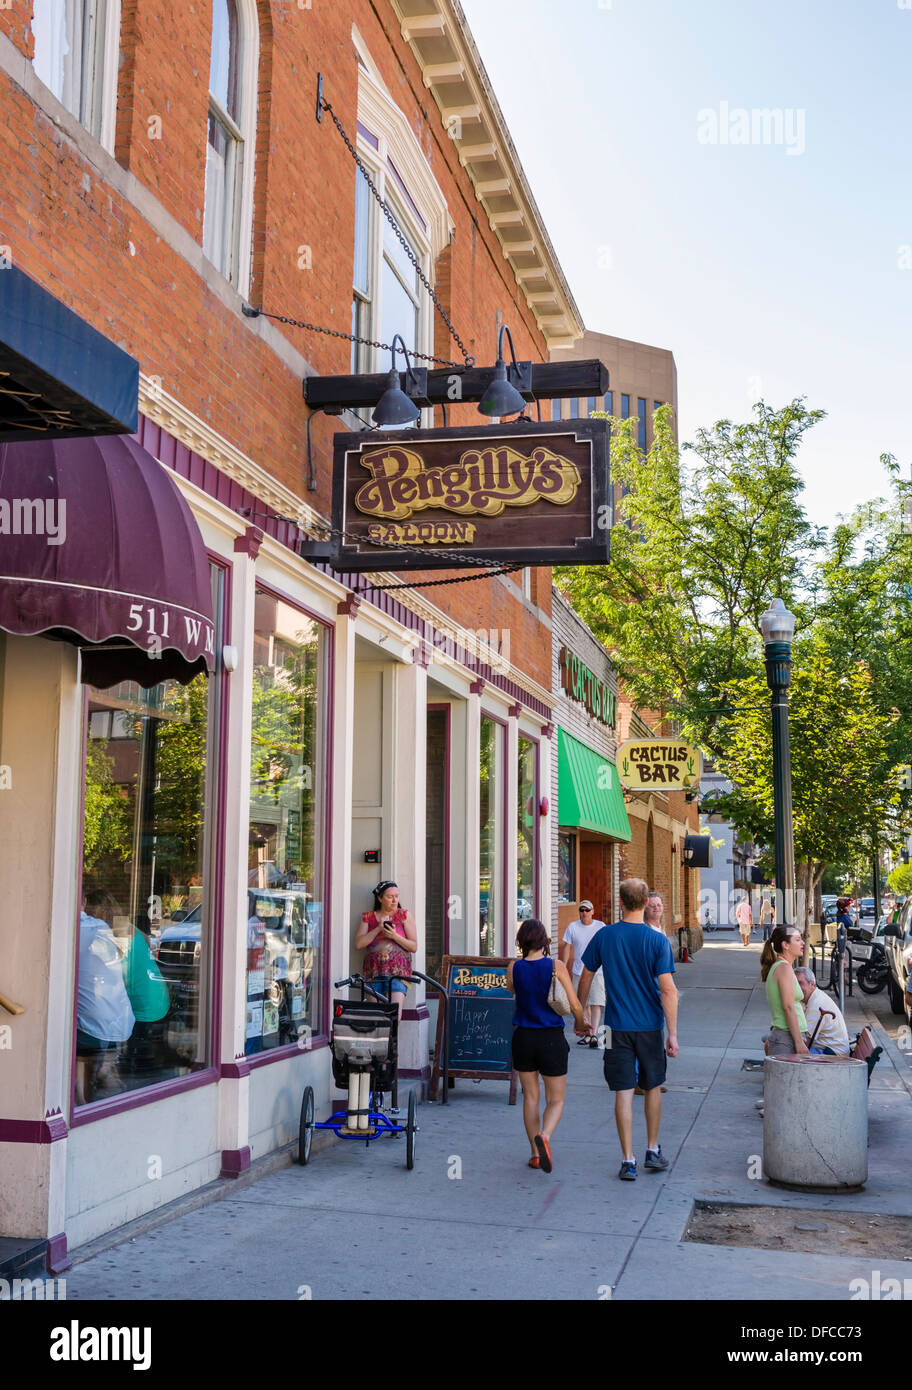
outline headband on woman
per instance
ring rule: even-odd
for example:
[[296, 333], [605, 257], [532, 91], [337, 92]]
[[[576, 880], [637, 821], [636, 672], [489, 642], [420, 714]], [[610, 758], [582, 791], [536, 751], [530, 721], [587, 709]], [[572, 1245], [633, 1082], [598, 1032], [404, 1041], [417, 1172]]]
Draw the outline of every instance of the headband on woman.
[[374, 888], [373, 892], [376, 898], [380, 899], [389, 887], [398, 886], [395, 881], [386, 880], [381, 882]]

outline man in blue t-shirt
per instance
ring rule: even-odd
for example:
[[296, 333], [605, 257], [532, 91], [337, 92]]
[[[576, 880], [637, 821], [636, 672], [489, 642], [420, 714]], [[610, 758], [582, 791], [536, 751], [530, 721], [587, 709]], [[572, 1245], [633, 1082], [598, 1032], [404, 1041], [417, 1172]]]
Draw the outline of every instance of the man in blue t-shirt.
[[[660, 1149], [661, 1087], [666, 1075], [666, 1057], [677, 1057], [677, 991], [673, 981], [674, 963], [668, 939], [643, 921], [649, 889], [644, 880], [631, 878], [618, 885], [623, 913], [621, 921], [604, 926], [593, 938], [582, 955], [583, 970], [578, 986], [578, 997], [584, 1008], [595, 973], [601, 968], [605, 983], [605, 1021], [609, 1029], [604, 1056], [604, 1077], [615, 1094], [615, 1116], [622, 1153], [620, 1179], [630, 1181], [637, 1179], [636, 1161], [633, 1152], [633, 1094], [638, 1081], [645, 1093], [647, 1144], [644, 1168], [659, 1172], [669, 1166]], [[665, 1042], [664, 1025], [669, 1031]]]

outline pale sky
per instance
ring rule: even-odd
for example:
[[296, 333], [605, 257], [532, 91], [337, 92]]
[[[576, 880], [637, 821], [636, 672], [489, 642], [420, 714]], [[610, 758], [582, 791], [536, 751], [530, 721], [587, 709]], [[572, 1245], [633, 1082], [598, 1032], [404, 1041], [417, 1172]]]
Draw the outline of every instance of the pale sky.
[[[908, 479], [912, 453], [910, 309], [912, 298], [912, 0], [462, 0], [466, 14], [563, 270], [588, 328], [673, 350], [678, 367], [680, 440], [720, 418], [745, 419], [758, 395], [776, 407], [801, 394], [829, 417], [812, 431], [800, 456], [810, 519], [826, 524], [887, 486], [878, 455], [893, 451]], [[740, 143], [737, 111], [780, 112], [781, 128], [756, 126], [757, 143]]]

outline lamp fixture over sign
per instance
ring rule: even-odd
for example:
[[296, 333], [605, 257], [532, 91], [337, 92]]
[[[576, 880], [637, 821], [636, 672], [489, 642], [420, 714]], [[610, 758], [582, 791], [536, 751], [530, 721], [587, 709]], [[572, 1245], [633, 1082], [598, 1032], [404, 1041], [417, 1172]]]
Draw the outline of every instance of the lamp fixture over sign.
[[[420, 410], [412, 396], [425, 397], [427, 388], [427, 370], [413, 367], [403, 340], [397, 333], [392, 340], [392, 364], [388, 377], [386, 389], [373, 411], [372, 419], [379, 428], [395, 428], [416, 422], [420, 417]], [[407, 368], [405, 376], [405, 385], [409, 394], [400, 386], [400, 376], [394, 363], [398, 343], [406, 360]]]
[[[487, 387], [477, 408], [480, 414], [498, 418], [523, 412], [527, 402], [520, 393], [520, 389], [531, 391], [531, 362], [517, 363], [512, 335], [507, 325], [503, 323], [499, 329], [497, 356], [493, 377]], [[504, 333], [509, 338], [512, 361], [508, 372], [503, 356], [503, 343]]]

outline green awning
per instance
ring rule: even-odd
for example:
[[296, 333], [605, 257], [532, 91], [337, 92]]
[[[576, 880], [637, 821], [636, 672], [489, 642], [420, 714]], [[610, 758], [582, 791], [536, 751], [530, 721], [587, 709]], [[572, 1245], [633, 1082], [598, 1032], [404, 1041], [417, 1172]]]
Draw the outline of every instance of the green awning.
[[614, 764], [558, 728], [558, 822], [560, 826], [581, 828], [624, 841], [631, 841], [631, 831], [619, 778]]

